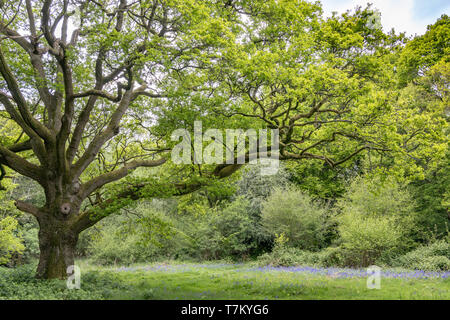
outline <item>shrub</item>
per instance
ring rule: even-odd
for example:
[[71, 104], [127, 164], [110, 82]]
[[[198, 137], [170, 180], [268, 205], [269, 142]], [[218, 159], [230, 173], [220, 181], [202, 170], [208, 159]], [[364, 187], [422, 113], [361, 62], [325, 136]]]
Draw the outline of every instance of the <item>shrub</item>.
[[300, 248], [291, 247], [287, 245], [288, 240], [283, 233], [275, 238], [275, 245], [272, 252], [264, 254], [258, 257], [257, 264], [261, 266], [285, 266], [308, 265], [320, 265], [320, 254], [317, 252], [311, 252], [299, 249]]
[[186, 230], [190, 236], [190, 245], [189, 250], [191, 255], [199, 258], [208, 260], [215, 259], [223, 259], [229, 257], [242, 260], [248, 258], [258, 247], [260, 243], [266, 240], [267, 236], [265, 236], [261, 227], [251, 214], [249, 210], [250, 205], [249, 201], [243, 198], [239, 198], [221, 209], [209, 209], [208, 212], [197, 220], [193, 222], [192, 227]]
[[420, 247], [395, 259], [392, 264], [393, 266], [402, 267], [410, 269], [426, 270], [435, 271], [450, 271], [450, 243], [444, 239], [443, 240], [437, 241], [428, 245]]
[[140, 262], [154, 261], [162, 255], [166, 248], [171, 248], [170, 240], [173, 234], [173, 224], [170, 218], [159, 212], [155, 211], [143, 204], [142, 204], [132, 211], [135, 214], [130, 217], [124, 216], [113, 216], [106, 219], [99, 226], [96, 232], [92, 232], [84, 235], [83, 246], [81, 252], [88, 242], [88, 253], [93, 262], [104, 265], [111, 264], [130, 264]]
[[103, 265], [114, 264], [130, 264], [138, 262], [142, 262], [148, 260], [152, 260], [156, 254], [152, 247], [143, 246], [139, 244], [139, 237], [135, 235], [130, 235], [122, 237], [120, 234], [120, 230], [113, 230], [110, 228], [104, 228], [101, 233], [100, 237], [92, 243], [90, 248], [91, 258], [93, 262]]
[[39, 249], [38, 230], [39, 232], [37, 222], [28, 220], [22, 221], [25, 219], [19, 219], [20, 226], [20, 230], [22, 241], [23, 241], [24, 249], [22, 253], [18, 258], [18, 263], [22, 264], [25, 263], [30, 263], [34, 259], [38, 259], [40, 251]]
[[444, 256], [430, 256], [432, 257], [427, 257], [422, 259], [415, 269], [434, 271], [449, 271], [450, 269], [450, 259]]
[[261, 266], [288, 266], [311, 265], [320, 265], [318, 253], [305, 251], [294, 247], [285, 246], [283, 247], [275, 247], [272, 252], [264, 254], [258, 257], [257, 264]]
[[343, 263], [349, 266], [368, 266], [375, 263], [379, 258], [386, 257], [396, 253], [402, 245], [403, 235], [403, 230], [395, 224], [395, 219], [391, 217], [379, 216], [366, 216], [362, 215], [358, 212], [347, 212], [339, 217], [339, 224], [338, 229], [341, 243]]
[[262, 209], [262, 203], [268, 198], [275, 188], [286, 188], [289, 184], [290, 173], [285, 168], [281, 162], [280, 167], [275, 175], [261, 175], [261, 170], [264, 170], [264, 165], [260, 164], [247, 166], [242, 169], [242, 177], [237, 183], [237, 188], [236, 193], [237, 197], [245, 197], [249, 202], [249, 209], [252, 214], [259, 217]]
[[317, 253], [317, 264], [324, 267], [331, 267], [343, 265], [343, 261], [344, 259], [343, 255], [342, 248], [338, 247], [328, 247], [318, 252]]
[[388, 177], [384, 180], [378, 177], [357, 177], [351, 184], [344, 196], [338, 201], [337, 206], [341, 213], [346, 213], [351, 212], [362, 216], [379, 217], [387, 217], [391, 219], [392, 223], [404, 230], [405, 234], [405, 241], [412, 243], [417, 231], [417, 215], [414, 210], [414, 202], [407, 190], [400, 187], [396, 181]]
[[288, 245], [305, 250], [317, 250], [325, 246], [328, 221], [325, 208], [318, 203], [313, 201], [311, 197], [293, 188], [281, 189], [277, 187], [274, 191], [263, 204], [262, 215], [262, 222], [265, 227], [272, 235], [283, 234], [288, 238]]
[[337, 207], [340, 213], [337, 219], [339, 237], [338, 242], [340, 246], [342, 263], [347, 266], [367, 266], [374, 263], [388, 264], [396, 256], [405, 252], [413, 245], [416, 229], [416, 216], [413, 209], [414, 204], [408, 192], [400, 187], [393, 179], [387, 178], [383, 180], [379, 178], [359, 177], [353, 181], [345, 195], [338, 202]]

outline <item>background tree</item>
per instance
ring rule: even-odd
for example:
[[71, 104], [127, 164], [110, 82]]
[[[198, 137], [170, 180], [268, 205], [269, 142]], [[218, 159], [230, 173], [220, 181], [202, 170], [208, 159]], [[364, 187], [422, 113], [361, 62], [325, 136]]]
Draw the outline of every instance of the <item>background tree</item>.
[[[431, 234], [435, 237], [443, 237], [448, 231], [448, 225], [450, 221], [449, 206], [449, 195], [448, 191], [450, 186], [448, 142], [449, 132], [448, 122], [450, 114], [450, 57], [449, 53], [450, 25], [450, 18], [445, 14], [433, 24], [427, 27], [427, 31], [424, 35], [417, 37], [408, 43], [401, 53], [399, 61], [399, 83], [404, 101], [422, 112], [415, 117], [409, 119], [416, 122], [412, 127], [417, 127], [418, 122], [427, 122], [427, 126], [432, 122], [440, 121], [445, 128], [443, 144], [435, 144], [434, 148], [441, 156], [432, 161], [426, 157], [418, 156], [416, 162], [424, 168], [424, 176], [410, 184], [410, 188], [415, 199], [422, 233], [421, 241], [429, 239]], [[428, 142], [419, 143], [418, 139], [410, 144], [409, 148], [421, 149], [419, 148]]]

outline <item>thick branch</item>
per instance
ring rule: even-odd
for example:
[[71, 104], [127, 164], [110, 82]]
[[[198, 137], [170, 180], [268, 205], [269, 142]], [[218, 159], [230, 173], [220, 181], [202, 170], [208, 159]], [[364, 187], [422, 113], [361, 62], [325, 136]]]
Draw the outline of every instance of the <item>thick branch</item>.
[[2, 163], [9, 167], [13, 170], [36, 181], [41, 183], [43, 175], [43, 170], [39, 167], [29, 162], [21, 157], [17, 155], [12, 151], [0, 145], [0, 163]]
[[38, 48], [37, 37], [35, 25], [35, 21], [30, 0], [26, 0], [26, 4], [27, 10], [32, 41], [31, 42], [27, 41], [25, 37], [20, 35], [17, 31], [8, 28], [0, 23], [0, 32], [4, 34], [9, 38], [15, 42], [27, 52], [30, 58], [31, 63], [35, 71], [34, 74], [37, 89], [42, 100], [48, 109], [51, 110], [52, 104], [52, 96], [47, 86], [47, 81], [44, 70], [42, 58], [41, 59], [42, 50]]
[[32, 147], [31, 140], [27, 140], [21, 143], [18, 143], [14, 145], [9, 147], [8, 149], [13, 152], [16, 153], [25, 151], [32, 150]]
[[26, 125], [33, 129], [40, 137], [47, 141], [52, 141], [52, 136], [49, 130], [41, 123], [33, 117], [29, 111], [27, 103], [20, 90], [17, 82], [7, 64], [4, 57], [2, 50], [0, 48], [0, 72], [5, 80], [7, 84], [9, 91], [17, 105], [22, 118]]
[[[107, 216], [105, 215], [95, 214], [95, 209], [83, 212], [78, 216], [75, 219], [73, 223], [73, 228], [80, 232], [94, 225]], [[135, 185], [121, 193], [113, 199], [109, 199], [97, 204], [97, 208], [106, 208], [119, 199], [130, 199], [137, 200], [142, 197], [141, 190], [147, 186], [146, 182], [141, 184]], [[191, 183], [177, 183], [173, 184], [174, 190], [175, 191], [174, 195], [178, 196], [188, 194], [197, 191], [206, 185], [205, 183], [197, 182]], [[239, 169], [243, 165], [237, 164], [232, 164], [228, 165], [219, 165], [211, 174], [212, 179], [213, 177], [221, 179], [229, 176]]]
[[113, 114], [109, 123], [106, 129], [99, 134], [92, 140], [87, 149], [83, 155], [73, 166], [73, 178], [78, 178], [91, 162], [93, 161], [103, 145], [116, 134], [117, 134], [120, 122], [123, 116], [127, 110], [131, 101], [132, 90], [127, 90], [124, 95], [118, 107]]
[[6, 110], [11, 117], [11, 119], [17, 123], [31, 139], [30, 143], [32, 147], [35, 154], [42, 163], [46, 162], [45, 161], [45, 149], [44, 145], [39, 137], [34, 130], [33, 130], [26, 124], [21, 115], [17, 112], [12, 104], [9, 99], [7, 95], [0, 91], [0, 102], [4, 105]]
[[93, 192], [98, 189], [107, 184], [121, 179], [128, 175], [131, 171], [139, 167], [156, 167], [164, 164], [167, 160], [166, 158], [162, 158], [157, 160], [137, 160], [126, 164], [121, 168], [101, 175], [91, 180], [82, 186], [83, 189], [82, 198], [86, 198], [88, 196]]
[[31, 214], [37, 218], [39, 218], [41, 214], [38, 208], [29, 203], [24, 202], [19, 200], [18, 200], [14, 202], [17, 209], [23, 212]]

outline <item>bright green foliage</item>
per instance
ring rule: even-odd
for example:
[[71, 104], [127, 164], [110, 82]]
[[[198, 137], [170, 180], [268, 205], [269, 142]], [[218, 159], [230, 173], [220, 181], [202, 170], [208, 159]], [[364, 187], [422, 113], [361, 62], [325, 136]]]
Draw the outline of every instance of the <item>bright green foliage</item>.
[[413, 212], [414, 205], [414, 201], [407, 191], [402, 188], [394, 179], [387, 177], [384, 179], [377, 177], [357, 177], [351, 184], [344, 195], [340, 200], [338, 206], [344, 212], [354, 211], [366, 216], [370, 215], [394, 217], [398, 219], [410, 219]]
[[0, 265], [8, 262], [13, 254], [20, 254], [25, 249], [21, 241], [21, 238], [16, 235], [16, 231], [18, 224], [14, 218], [10, 217], [5, 217], [7, 218], [0, 219]]
[[351, 265], [361, 265], [366, 266], [376, 262], [378, 258], [388, 259], [410, 247], [417, 234], [417, 216], [414, 212], [414, 204], [413, 200], [407, 191], [402, 189], [391, 177], [383, 180], [378, 177], [371, 177], [362, 178], [358, 177], [353, 182], [342, 199], [338, 203], [340, 214], [338, 221], [339, 242], [343, 251], [344, 263]]
[[327, 212], [321, 204], [313, 201], [310, 196], [291, 187], [286, 189], [277, 188], [273, 192], [263, 204], [262, 209], [262, 223], [269, 232], [274, 235], [279, 235], [283, 234], [288, 239], [286, 244], [306, 250], [317, 250], [323, 247], [326, 242], [326, 234], [328, 226], [327, 219]]
[[80, 253], [89, 254], [93, 261], [100, 264], [129, 264], [138, 262], [151, 261], [161, 257], [165, 255], [168, 256], [173, 252], [169, 249], [173, 243], [171, 240], [174, 234], [173, 222], [162, 213], [152, 209], [148, 203], [140, 203], [137, 207], [126, 209], [122, 216], [114, 216], [101, 223], [97, 229], [82, 235], [83, 240], [79, 250]]
[[406, 236], [404, 246], [408, 246], [419, 231], [418, 220], [418, 215], [415, 211], [415, 204], [414, 200], [405, 187], [403, 187], [391, 177], [368, 176], [364, 177], [358, 177], [353, 180], [343, 197], [339, 199], [337, 205], [338, 209], [342, 214], [359, 215], [362, 219], [366, 217], [382, 218], [386, 218], [393, 222], [395, 226], [401, 228]]
[[33, 202], [39, 203], [41, 195], [36, 189], [36, 185], [32, 183], [27, 179], [19, 176], [15, 176], [14, 179], [5, 179], [1, 181], [1, 184], [5, 190], [0, 190], [0, 220], [3, 218], [7, 218], [14, 219], [16, 225], [14, 233], [16, 235], [20, 235], [20, 239], [16, 237], [15, 242], [20, 243], [23, 248], [21, 251], [15, 251], [11, 258], [15, 258], [8, 262], [13, 265], [20, 263], [28, 262], [33, 258], [39, 257], [38, 232], [37, 222], [34, 217], [25, 214], [21, 212], [15, 207], [13, 197], [17, 199], [24, 198]]
[[[0, 230], [0, 264], [7, 262], [12, 265], [20, 263], [29, 262], [31, 258], [35, 258], [39, 256], [38, 236], [37, 221], [32, 217], [22, 213], [16, 208], [12, 199], [13, 195], [16, 199], [25, 198], [35, 201], [39, 200], [39, 195], [33, 190], [37, 187], [29, 182], [31, 181], [15, 175], [14, 179], [6, 178], [1, 181], [1, 186], [5, 190], [0, 190], [0, 219], [3, 230]], [[8, 175], [11, 173], [8, 170]]]
[[393, 217], [385, 216], [364, 216], [357, 212], [349, 212], [342, 214], [339, 218], [339, 225], [338, 230], [340, 237], [340, 241], [343, 252], [344, 264], [348, 266], [368, 266], [374, 264], [381, 256], [388, 257], [401, 249], [404, 238], [404, 232]]
[[339, 242], [343, 251], [345, 263], [352, 265], [361, 265], [366, 266], [375, 262], [380, 258], [386, 260], [410, 247], [417, 234], [417, 216], [414, 212], [414, 204], [413, 200], [407, 191], [402, 189], [392, 178], [385, 179], [365, 177], [355, 179], [342, 199], [338, 202], [338, 207], [341, 213], [338, 219]]
[[408, 43], [401, 55], [400, 64], [400, 71], [401, 83], [405, 84], [410, 81], [426, 74], [429, 69], [438, 63], [446, 63], [450, 62], [450, 17], [444, 14], [437, 22], [429, 26], [427, 32], [422, 36], [417, 37]]
[[12, 200], [12, 195], [15, 191], [17, 184], [13, 183], [12, 179], [4, 179], [0, 181], [0, 219], [3, 217], [12, 216], [17, 217], [21, 213], [14, 207], [14, 200]]
[[[444, 14], [437, 22], [429, 26], [427, 32], [407, 43], [406, 47], [400, 52], [398, 61], [395, 63], [397, 72], [394, 77], [399, 85], [395, 97], [396, 104], [394, 108], [395, 112], [392, 117], [393, 125], [397, 127], [396, 133], [392, 138], [398, 142], [395, 153], [384, 159], [384, 170], [401, 177], [408, 176], [424, 180], [427, 170], [434, 170], [439, 162], [445, 157], [448, 150], [449, 137], [448, 124], [450, 95], [448, 86], [450, 79], [449, 41], [450, 37], [450, 18]], [[412, 161], [407, 161], [402, 157], [398, 157], [397, 152], [407, 154]]]

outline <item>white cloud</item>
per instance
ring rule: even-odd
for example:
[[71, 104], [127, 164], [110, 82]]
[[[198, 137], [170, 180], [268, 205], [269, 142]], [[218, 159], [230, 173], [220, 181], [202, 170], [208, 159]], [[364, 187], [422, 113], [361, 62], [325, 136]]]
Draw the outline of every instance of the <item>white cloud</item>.
[[429, 16], [425, 18], [421, 19], [414, 17], [414, 0], [321, 0], [325, 15], [330, 16], [332, 11], [336, 11], [342, 13], [349, 9], [354, 9], [357, 5], [364, 7], [366, 6], [368, 2], [373, 3], [373, 7], [379, 9], [381, 13], [381, 21], [384, 31], [390, 31], [393, 27], [397, 33], [406, 31], [407, 35], [421, 34], [425, 33], [427, 25], [434, 23], [439, 16], [445, 12], [438, 13], [434, 16]]

